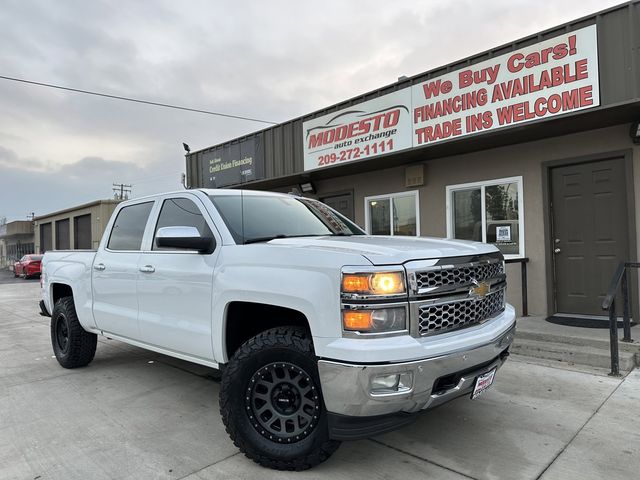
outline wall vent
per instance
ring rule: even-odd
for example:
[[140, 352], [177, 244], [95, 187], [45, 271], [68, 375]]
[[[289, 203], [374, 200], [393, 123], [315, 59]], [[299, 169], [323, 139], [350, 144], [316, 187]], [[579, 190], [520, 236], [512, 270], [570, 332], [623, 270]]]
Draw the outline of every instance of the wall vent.
[[424, 185], [424, 164], [418, 164], [416, 165], [408, 166], [405, 170], [405, 187], [415, 187]]

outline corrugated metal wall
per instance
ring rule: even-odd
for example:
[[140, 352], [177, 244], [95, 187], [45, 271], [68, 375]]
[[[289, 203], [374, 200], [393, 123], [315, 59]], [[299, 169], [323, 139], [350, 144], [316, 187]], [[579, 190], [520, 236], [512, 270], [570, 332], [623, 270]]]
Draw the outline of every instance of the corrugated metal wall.
[[[635, 0], [607, 10], [513, 42], [445, 66], [418, 75], [400, 82], [392, 84], [332, 106], [261, 131], [264, 137], [265, 179], [274, 178], [297, 174], [303, 172], [303, 138], [302, 125], [304, 121], [354, 105], [427, 80], [539, 42], [566, 32], [573, 31], [596, 23], [598, 33], [598, 40], [600, 91], [601, 106], [595, 109], [601, 109], [640, 98], [640, 0]], [[193, 153], [186, 156], [188, 185], [195, 188], [203, 184], [199, 167], [201, 155], [209, 149]]]

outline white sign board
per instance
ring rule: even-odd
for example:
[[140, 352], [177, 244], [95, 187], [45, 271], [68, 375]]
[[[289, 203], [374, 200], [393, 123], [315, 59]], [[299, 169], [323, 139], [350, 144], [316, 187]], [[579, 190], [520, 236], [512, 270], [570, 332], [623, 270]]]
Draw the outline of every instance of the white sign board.
[[303, 124], [304, 144], [304, 171], [335, 165], [410, 148], [412, 147], [411, 123], [411, 89], [407, 88], [354, 106], [344, 110], [313, 119]]
[[594, 107], [600, 105], [599, 88], [596, 26], [592, 25], [455, 71], [413, 86], [303, 123], [305, 171], [321, 168], [410, 148], [416, 148], [431, 144]]
[[496, 241], [499, 242], [510, 242], [511, 240], [511, 227], [509, 226], [497, 226], [496, 229]]
[[445, 140], [558, 115], [599, 105], [597, 38], [596, 26], [592, 25], [485, 61], [430, 80], [412, 87], [413, 126], [414, 130], [413, 146], [417, 147]]

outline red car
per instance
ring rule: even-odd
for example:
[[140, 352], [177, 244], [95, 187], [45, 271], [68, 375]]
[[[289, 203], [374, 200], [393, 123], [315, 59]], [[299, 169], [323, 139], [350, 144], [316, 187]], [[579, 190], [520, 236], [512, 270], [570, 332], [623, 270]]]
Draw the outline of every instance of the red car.
[[38, 255], [32, 254], [23, 256], [19, 261], [14, 263], [14, 276], [17, 277], [23, 275], [25, 279], [35, 276], [39, 276], [41, 273], [41, 262], [43, 255]]

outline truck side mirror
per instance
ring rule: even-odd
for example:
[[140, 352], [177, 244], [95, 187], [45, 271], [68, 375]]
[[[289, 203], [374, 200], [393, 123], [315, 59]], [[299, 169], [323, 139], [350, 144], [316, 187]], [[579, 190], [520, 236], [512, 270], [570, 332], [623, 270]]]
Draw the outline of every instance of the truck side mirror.
[[189, 226], [171, 226], [158, 229], [155, 240], [157, 247], [161, 248], [194, 250], [200, 253], [212, 253], [215, 248], [215, 239], [211, 236], [201, 236], [197, 228]]

